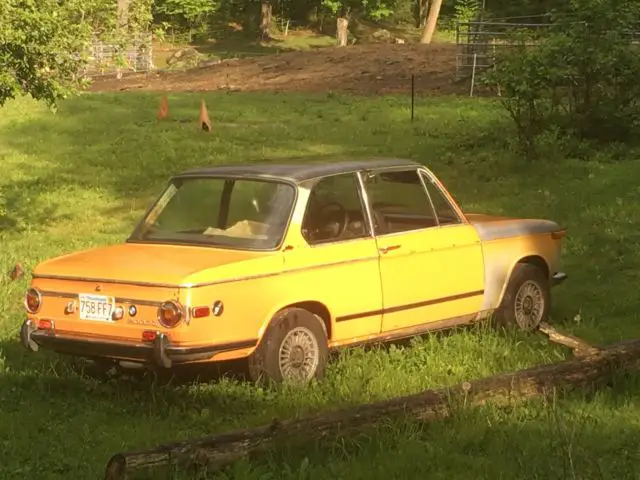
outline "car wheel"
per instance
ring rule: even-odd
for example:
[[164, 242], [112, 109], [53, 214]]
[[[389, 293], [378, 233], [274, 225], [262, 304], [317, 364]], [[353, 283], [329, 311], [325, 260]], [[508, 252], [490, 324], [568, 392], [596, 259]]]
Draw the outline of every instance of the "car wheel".
[[324, 324], [317, 316], [306, 310], [298, 308], [287, 308], [276, 315], [270, 323], [260, 343], [253, 354], [249, 358], [249, 372], [251, 379], [255, 382], [292, 383], [305, 384], [315, 379], [323, 378], [328, 356], [328, 340]]
[[549, 280], [541, 269], [531, 264], [521, 263], [516, 265], [510, 279], [498, 312], [499, 323], [506, 325], [516, 325], [519, 329], [527, 331], [535, 330], [542, 322], [547, 320], [550, 306], [550, 291]]

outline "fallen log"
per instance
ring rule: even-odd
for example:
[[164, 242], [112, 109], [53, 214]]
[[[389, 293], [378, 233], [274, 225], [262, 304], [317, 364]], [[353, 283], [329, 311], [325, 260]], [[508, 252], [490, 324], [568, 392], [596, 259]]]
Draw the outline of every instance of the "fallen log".
[[601, 349], [590, 344], [582, 339], [575, 336], [560, 332], [552, 326], [545, 322], [541, 322], [538, 330], [548, 336], [549, 340], [553, 342], [570, 348], [575, 356], [585, 356], [594, 354], [600, 351]]
[[294, 420], [276, 421], [269, 425], [186, 441], [166, 444], [147, 450], [119, 453], [111, 457], [106, 468], [106, 480], [120, 480], [126, 478], [127, 473], [138, 469], [163, 465], [202, 466], [220, 468], [246, 456], [264, 451], [275, 441], [294, 437], [299, 435], [316, 440], [339, 431], [374, 423], [383, 416], [402, 414], [416, 420], [431, 420], [450, 415], [456, 408], [457, 400], [463, 400], [466, 406], [479, 406], [489, 402], [499, 405], [508, 405], [515, 401], [548, 395], [555, 390], [587, 386], [609, 377], [612, 373], [635, 368], [640, 360], [640, 338], [596, 350], [591, 354], [558, 363], [538, 366], [523, 370], [461, 383], [447, 388], [426, 390], [420, 393]]

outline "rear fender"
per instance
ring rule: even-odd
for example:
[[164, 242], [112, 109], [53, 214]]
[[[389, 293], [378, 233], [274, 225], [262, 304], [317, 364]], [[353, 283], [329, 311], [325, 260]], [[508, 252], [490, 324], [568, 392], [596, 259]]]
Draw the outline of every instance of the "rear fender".
[[288, 308], [301, 308], [314, 314], [322, 324], [329, 341], [331, 340], [333, 329], [333, 318], [328, 308], [323, 302], [308, 300], [290, 301], [283, 305], [272, 310], [267, 318], [263, 322], [258, 333], [258, 344], [261, 342], [267, 329], [278, 313]]

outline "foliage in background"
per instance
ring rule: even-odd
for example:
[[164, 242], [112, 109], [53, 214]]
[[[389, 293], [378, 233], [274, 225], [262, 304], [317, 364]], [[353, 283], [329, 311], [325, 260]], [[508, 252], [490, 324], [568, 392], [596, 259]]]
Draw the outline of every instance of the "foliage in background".
[[86, 85], [81, 71], [88, 61], [87, 50], [92, 38], [108, 38], [117, 43], [126, 44], [128, 34], [146, 30], [151, 20], [151, 0], [132, 0], [129, 6], [128, 23], [125, 31], [118, 30], [116, 19], [116, 2], [109, 0], [69, 0], [62, 2], [58, 0], [3, 0], [0, 5], [0, 106], [7, 100], [23, 94], [27, 94], [53, 107], [58, 99], [64, 98]]
[[[127, 28], [128, 32], [131, 33], [145, 32], [149, 30], [153, 19], [152, 11], [152, 7], [156, 2], [158, 0], [130, 0], [128, 15]], [[108, 4], [112, 4], [113, 2], [106, 1]]]
[[[425, 8], [430, 2], [423, 0], [272, 0], [267, 2], [271, 5], [274, 18], [290, 21], [292, 26], [323, 29], [334, 24], [336, 16], [348, 14], [354, 20], [384, 21], [386, 25], [423, 27], [427, 12]], [[156, 26], [173, 33], [198, 33], [201, 37], [212, 36], [213, 31], [220, 31], [220, 26], [230, 23], [236, 23], [242, 26], [245, 33], [249, 36], [259, 35], [260, 13], [262, 0], [155, 0], [153, 10], [153, 22]], [[565, 9], [571, 0], [448, 0], [443, 3], [438, 24], [439, 31], [454, 30], [456, 22], [466, 22], [476, 18], [481, 12], [484, 18], [492, 18], [539, 16], [555, 9]]]
[[201, 30], [207, 22], [212, 14], [220, 7], [220, 3], [213, 0], [156, 0], [154, 3], [154, 14], [164, 16], [169, 20], [168, 25], [180, 28], [187, 28], [189, 32]]
[[640, 59], [638, 47], [631, 44], [630, 32], [639, 28], [637, 23], [640, 18], [640, 4], [634, 0], [573, 0], [569, 8], [552, 17], [552, 25], [534, 48], [523, 46], [497, 56], [495, 69], [485, 76], [489, 84], [501, 86], [502, 102], [515, 124], [523, 144], [531, 153], [535, 153], [535, 138], [544, 132], [553, 131], [588, 140], [617, 141], [628, 141], [639, 131], [640, 123]]
[[457, 0], [454, 2], [455, 20], [457, 22], [469, 22], [476, 19], [481, 11], [482, 5], [481, 0]]
[[86, 59], [82, 54], [90, 37], [92, 27], [86, 16], [88, 2], [81, 0], [70, 0], [62, 3], [57, 0], [4, 0], [0, 6], [0, 106], [8, 100], [22, 94], [28, 94], [53, 106], [58, 99], [66, 96], [82, 86], [82, 80], [78, 74], [79, 70], [85, 63]]
[[350, 15], [366, 17], [377, 20], [390, 16], [393, 12], [399, 1], [395, 0], [322, 0], [321, 5], [334, 15]]

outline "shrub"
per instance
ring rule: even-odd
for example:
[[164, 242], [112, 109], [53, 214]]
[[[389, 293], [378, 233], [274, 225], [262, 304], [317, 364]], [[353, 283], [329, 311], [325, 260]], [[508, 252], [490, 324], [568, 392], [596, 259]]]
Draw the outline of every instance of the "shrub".
[[551, 27], [537, 39], [535, 46], [525, 46], [524, 42], [516, 40], [513, 48], [497, 56], [494, 69], [486, 74], [484, 80], [491, 85], [499, 85], [503, 96], [502, 102], [515, 124], [520, 139], [529, 152], [535, 154], [535, 139], [541, 133], [553, 130], [588, 140], [609, 141], [628, 141], [638, 132], [640, 125], [640, 51], [631, 41], [633, 31], [639, 29], [637, 22], [640, 18], [640, 4], [635, 0], [573, 0], [568, 11], [553, 13]]

